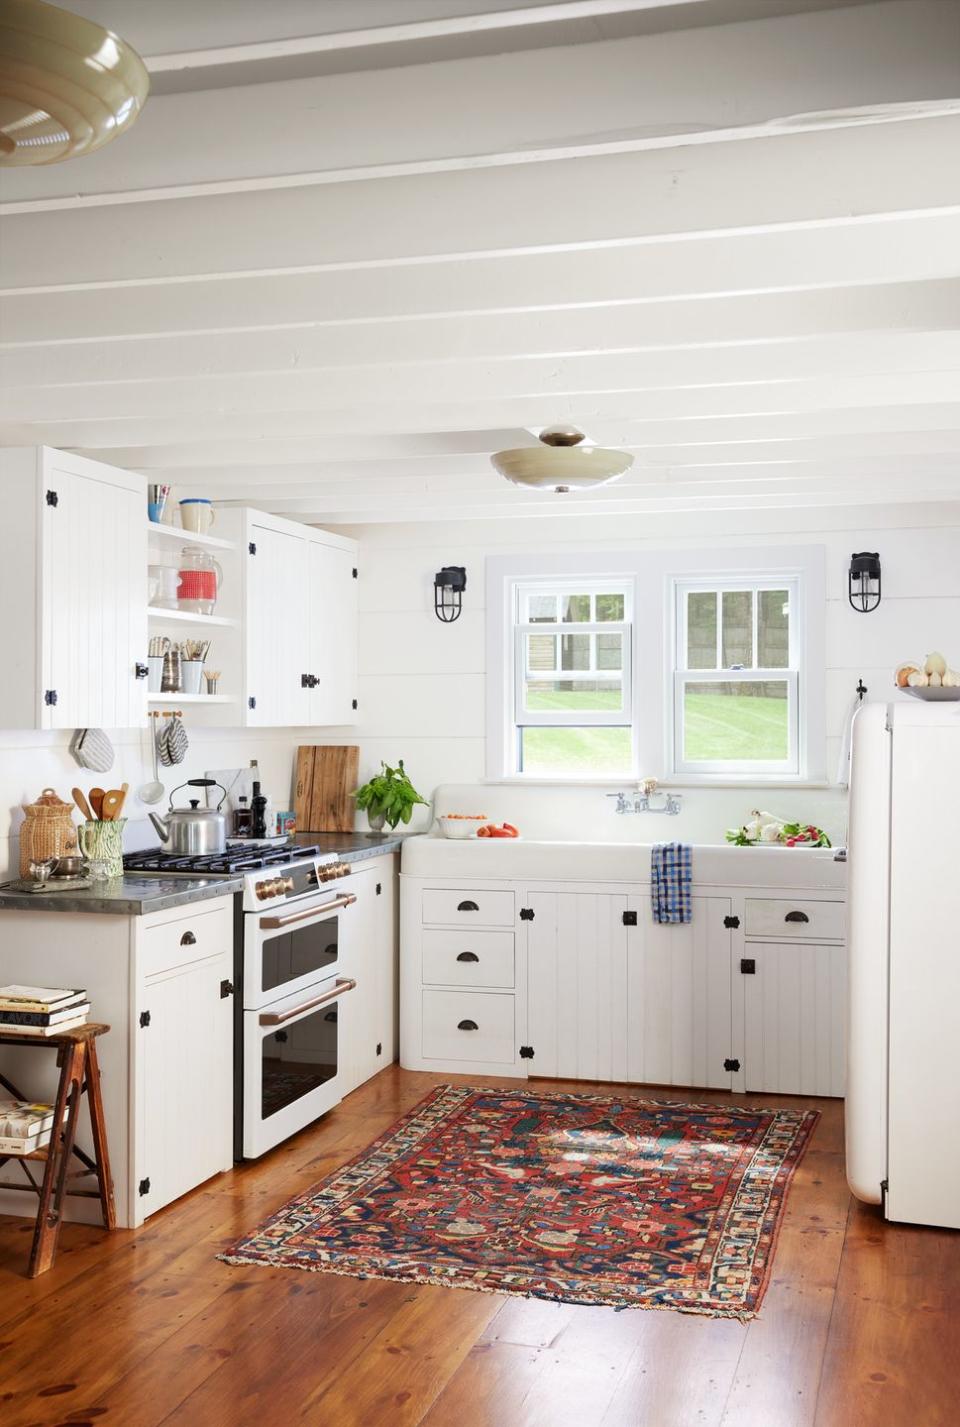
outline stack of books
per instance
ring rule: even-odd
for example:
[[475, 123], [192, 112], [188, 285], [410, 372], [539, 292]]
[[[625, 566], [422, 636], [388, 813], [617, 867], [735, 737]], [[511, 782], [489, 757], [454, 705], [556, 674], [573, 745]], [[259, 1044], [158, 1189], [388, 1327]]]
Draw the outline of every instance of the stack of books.
[[85, 990], [13, 985], [0, 986], [0, 1031], [39, 1037], [49, 1037], [84, 1024], [91, 1008]]
[[50, 1142], [54, 1120], [54, 1106], [11, 1099], [0, 1099], [0, 1156], [17, 1156], [28, 1155], [47, 1146]]

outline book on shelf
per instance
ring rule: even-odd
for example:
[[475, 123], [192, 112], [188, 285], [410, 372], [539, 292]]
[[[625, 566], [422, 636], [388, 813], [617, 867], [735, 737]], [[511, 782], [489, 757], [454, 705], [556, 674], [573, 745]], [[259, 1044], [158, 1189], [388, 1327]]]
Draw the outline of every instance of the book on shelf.
[[41, 1012], [49, 1012], [67, 1007], [70, 1003], [84, 1000], [87, 994], [84, 990], [76, 988], [52, 988], [12, 984], [0, 985], [0, 1008], [14, 1010]]
[[48, 1146], [52, 1136], [52, 1129], [48, 1129], [35, 1136], [27, 1137], [16, 1137], [0, 1136], [0, 1156], [22, 1156], [31, 1154]]
[[76, 1014], [70, 1018], [49, 1025], [25, 1025], [21, 1024], [13, 1025], [0, 1023], [0, 1034], [45, 1038], [54, 1036], [86, 1024], [89, 1005], [79, 1008], [81, 1014]]
[[0, 1098], [0, 1139], [37, 1139], [42, 1134], [46, 1133], [48, 1137], [54, 1122], [54, 1107], [49, 1104], [12, 1099]]
[[52, 1027], [75, 1023], [78, 1017], [86, 1017], [90, 1010], [90, 1004], [82, 995], [66, 1006], [52, 1011], [11, 1010], [0, 1005], [0, 1029], [18, 1029], [47, 1026]]

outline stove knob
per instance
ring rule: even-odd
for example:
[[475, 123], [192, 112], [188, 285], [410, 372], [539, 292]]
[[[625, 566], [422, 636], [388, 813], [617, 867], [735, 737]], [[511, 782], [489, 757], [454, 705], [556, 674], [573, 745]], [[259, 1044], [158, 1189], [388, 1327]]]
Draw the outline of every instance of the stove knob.
[[341, 862], [339, 865], [340, 875], [345, 876], [351, 874], [351, 865]]
[[286, 876], [280, 879], [280, 893], [286, 892], [293, 893], [295, 889], [293, 877], [289, 876]]
[[308, 873], [308, 882], [314, 886], [319, 885], [319, 877], [317, 869], [315, 867], [311, 867]]
[[255, 884], [254, 892], [258, 900], [264, 900], [268, 898], [270, 894], [270, 884], [264, 881], [260, 881]]

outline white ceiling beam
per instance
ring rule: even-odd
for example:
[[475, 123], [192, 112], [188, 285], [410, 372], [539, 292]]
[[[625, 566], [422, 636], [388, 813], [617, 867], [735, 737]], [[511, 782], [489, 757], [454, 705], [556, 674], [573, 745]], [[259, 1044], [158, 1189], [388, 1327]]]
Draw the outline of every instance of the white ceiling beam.
[[685, 150], [681, 161], [669, 152], [651, 152], [315, 188], [173, 201], [152, 207], [147, 225], [139, 207], [79, 210], [56, 215], [29, 214], [3, 220], [5, 289], [50, 291], [94, 282], [110, 287], [195, 276], [342, 263], [352, 267], [495, 252], [651, 240], [695, 234], [758, 231], [773, 225], [812, 227], [847, 220], [849, 215], [952, 210], [960, 207], [959, 115], [910, 123], [795, 134]]
[[892, 333], [843, 335], [811, 342], [725, 348], [720, 365], [713, 348], [662, 349], [652, 352], [526, 358], [512, 362], [445, 363], [212, 375], [202, 378], [76, 384], [54, 387], [8, 387], [0, 393], [0, 419], [24, 422], [146, 420], [160, 416], [174, 419], [211, 413], [284, 416], [288, 413], [335, 413], [349, 406], [405, 403], [413, 413], [427, 403], [430, 409], [462, 402], [467, 393], [478, 406], [506, 401], [518, 408], [526, 401], [531, 412], [570, 409], [573, 420], [582, 409], [578, 394], [598, 395], [737, 384], [769, 384], [814, 377], [825, 371], [847, 375], [956, 361], [960, 347], [960, 330], [929, 333]]
[[[840, 111], [870, 110], [850, 115], [850, 123], [879, 118], [877, 106], [929, 104], [956, 97], [956, 15], [940, 0], [892, 0], [880, 4], [546, 49], [434, 64], [154, 96], [127, 141], [89, 157], [77, 174], [57, 165], [17, 169], [5, 177], [3, 212], [40, 211], [306, 185], [645, 149], [747, 137], [774, 122], [783, 133], [817, 113], [825, 125], [845, 123]], [[343, 35], [279, 41], [281, 47], [341, 42]], [[532, 7], [544, 13], [576, 9], [568, 5]], [[477, 18], [504, 25], [503, 13]], [[370, 31], [354, 32], [369, 44]]]
[[960, 275], [960, 211], [948, 214], [872, 219], [858, 217], [823, 228], [813, 227], [572, 250], [380, 267], [154, 284], [108, 292], [98, 289], [0, 297], [0, 346], [58, 342], [86, 342], [209, 333], [375, 325], [453, 318], [462, 333], [477, 315], [573, 313], [582, 308], [611, 308], [755, 293], [808, 292], [845, 286], [894, 284]]
[[960, 327], [960, 278], [920, 283], [654, 303], [641, 307], [608, 305], [561, 312], [476, 314], [470, 321], [452, 317], [384, 323], [320, 325], [288, 331], [265, 330], [53, 345], [0, 347], [0, 387], [38, 388], [90, 383], [222, 378], [252, 372], [285, 374], [292, 371], [486, 361], [508, 362], [521, 381], [523, 364], [531, 358], [694, 349], [747, 346], [810, 345], [830, 335], [937, 331]]

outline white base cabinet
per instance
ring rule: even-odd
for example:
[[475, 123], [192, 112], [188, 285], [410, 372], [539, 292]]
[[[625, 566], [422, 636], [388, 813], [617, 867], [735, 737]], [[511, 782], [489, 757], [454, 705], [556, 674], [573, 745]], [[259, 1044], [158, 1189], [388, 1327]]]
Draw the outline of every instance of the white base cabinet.
[[693, 899], [693, 919], [687, 925], [659, 925], [652, 921], [649, 885], [532, 884], [405, 877], [401, 878], [401, 1064], [410, 1069], [562, 1078], [830, 1096], [843, 1095], [846, 986], [842, 899], [835, 892], [803, 891], [800, 899], [781, 887], [745, 896], [743, 888], [701, 887]]
[[[111, 1030], [97, 1041], [103, 1097], [119, 1227], [137, 1227], [150, 1215], [215, 1174], [233, 1167], [233, 997], [228, 989], [233, 969], [233, 898], [224, 897], [141, 917], [37, 911], [4, 911], [0, 917], [1, 963], [4, 981], [86, 988], [92, 1004], [91, 1018], [108, 1024]], [[33, 1099], [49, 1099], [56, 1091], [55, 1053], [30, 1048], [3, 1050], [3, 1071]], [[66, 1201], [65, 1217], [99, 1223], [97, 1203], [72, 1197]], [[0, 1195], [0, 1212], [21, 1215], [35, 1212], [29, 1196], [9, 1191]], [[85, 1106], [80, 1115], [77, 1144], [92, 1152]]]
[[397, 1059], [397, 1020], [398, 944], [397, 940], [396, 855], [390, 855], [354, 864], [347, 889], [358, 897], [353, 909], [343, 974], [355, 978], [357, 985], [348, 998], [350, 1012], [345, 1093], [354, 1089]]

